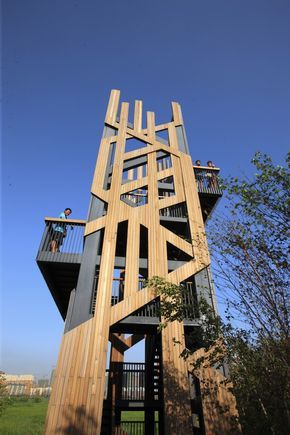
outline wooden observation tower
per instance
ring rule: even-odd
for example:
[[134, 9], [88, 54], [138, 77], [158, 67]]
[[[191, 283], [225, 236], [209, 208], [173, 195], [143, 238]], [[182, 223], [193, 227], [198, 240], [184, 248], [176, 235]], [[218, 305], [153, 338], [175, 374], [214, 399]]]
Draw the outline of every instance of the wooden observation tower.
[[[84, 221], [67, 219], [67, 234], [57, 252], [49, 251], [55, 225], [64, 225], [62, 219], [46, 218], [46, 226], [37, 257], [38, 264], [65, 323], [65, 327], [46, 422], [46, 434], [191, 434], [227, 433], [226, 418], [220, 416], [210, 400], [202, 397], [202, 388], [198, 380], [189, 379], [187, 363], [179, 355], [185, 345], [186, 334], [193, 328], [200, 327], [198, 302], [201, 295], [215, 308], [215, 303], [209, 269], [210, 261], [205, 236], [204, 224], [221, 195], [217, 179], [218, 169], [192, 166], [179, 103], [172, 103], [172, 121], [156, 126], [154, 112], [147, 112], [146, 125], [142, 125], [142, 101], [135, 101], [133, 122], [128, 121], [129, 103], [119, 104], [120, 92], [113, 89], [110, 97], [92, 185], [88, 219]], [[154, 291], [145, 285], [146, 279], [157, 275], [170, 282], [187, 286], [191, 303], [196, 307], [196, 320], [170, 323], [160, 334], [157, 329], [160, 321], [158, 312], [159, 300]], [[125, 351], [144, 339], [144, 359], [137, 363], [124, 362]], [[229, 415], [236, 413], [234, 399], [228, 393], [218, 392], [222, 401], [228, 405]], [[124, 411], [144, 411], [144, 421], [126, 421]], [[201, 372], [213, 382], [222, 375], [212, 368]]]

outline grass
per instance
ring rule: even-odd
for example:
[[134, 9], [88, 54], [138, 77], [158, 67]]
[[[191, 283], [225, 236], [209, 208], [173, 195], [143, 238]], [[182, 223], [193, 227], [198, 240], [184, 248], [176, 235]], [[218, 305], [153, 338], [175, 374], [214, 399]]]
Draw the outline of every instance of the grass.
[[121, 416], [121, 420], [124, 421], [144, 421], [144, 411], [122, 411]]
[[[14, 399], [13, 404], [8, 406], [0, 418], [0, 435], [41, 435], [43, 434], [45, 418], [48, 404], [48, 399], [42, 397], [38, 403], [35, 399], [17, 398], [19, 399]], [[122, 411], [122, 421], [144, 421], [144, 411]]]
[[0, 418], [0, 435], [42, 435], [43, 433], [45, 419], [48, 403], [48, 399], [42, 397], [39, 403], [32, 399], [17, 399], [13, 401], [13, 404], [7, 407]]

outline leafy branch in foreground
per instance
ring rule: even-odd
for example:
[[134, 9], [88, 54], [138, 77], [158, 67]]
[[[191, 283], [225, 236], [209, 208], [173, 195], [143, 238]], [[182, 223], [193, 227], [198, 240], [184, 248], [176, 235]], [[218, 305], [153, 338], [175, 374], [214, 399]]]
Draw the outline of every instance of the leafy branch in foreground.
[[[225, 181], [228, 198], [228, 215], [212, 219], [208, 231], [209, 243], [214, 261], [214, 272], [219, 295], [227, 304], [227, 323], [222, 321], [201, 299], [197, 308], [186, 305], [186, 289], [165, 282], [159, 278], [154, 278], [151, 285], [160, 297], [160, 312], [164, 328], [169, 321], [189, 319], [197, 320], [193, 335], [186, 338], [186, 347], [181, 355], [186, 359], [201, 347], [208, 349], [215, 343], [214, 351], [194, 362], [193, 371], [202, 365], [223, 364], [225, 350], [234, 392], [238, 404], [240, 419], [244, 434], [286, 434], [290, 425], [290, 351], [289, 238], [290, 173], [289, 168], [290, 158], [288, 154], [285, 166], [275, 166], [270, 157], [257, 152], [252, 160], [257, 172], [252, 180], [232, 178]], [[237, 319], [243, 327], [237, 327]]]

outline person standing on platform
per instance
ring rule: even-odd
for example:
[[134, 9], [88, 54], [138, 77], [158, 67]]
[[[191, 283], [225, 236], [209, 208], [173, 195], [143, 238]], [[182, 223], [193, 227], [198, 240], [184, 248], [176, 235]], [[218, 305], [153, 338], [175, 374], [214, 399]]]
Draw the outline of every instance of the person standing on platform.
[[[59, 222], [54, 224], [53, 223], [52, 239], [50, 245], [50, 251], [55, 253], [59, 252], [59, 248], [62, 244], [67, 232], [66, 230], [68, 226], [64, 223]], [[59, 215], [59, 219], [67, 219], [67, 218], [72, 212], [71, 208], [65, 208], [65, 210]]]

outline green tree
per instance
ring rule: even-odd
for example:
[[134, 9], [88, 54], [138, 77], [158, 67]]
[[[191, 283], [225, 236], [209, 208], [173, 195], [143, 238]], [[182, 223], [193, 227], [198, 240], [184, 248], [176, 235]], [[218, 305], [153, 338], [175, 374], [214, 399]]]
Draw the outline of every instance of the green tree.
[[6, 381], [4, 373], [0, 371], [0, 417], [9, 403], [9, 399], [7, 398]]
[[256, 169], [253, 180], [232, 178], [225, 181], [228, 200], [228, 213], [226, 219], [219, 216], [211, 222], [209, 230], [209, 241], [215, 266], [215, 272], [220, 295], [225, 298], [230, 319], [242, 322], [244, 330], [229, 329], [230, 334], [227, 341], [233, 338], [230, 347], [232, 356], [231, 373], [235, 380], [236, 396], [240, 405], [240, 414], [248, 433], [255, 433], [251, 428], [257, 428], [262, 433], [286, 433], [290, 426], [289, 409], [290, 390], [289, 381], [289, 364], [290, 360], [289, 325], [290, 304], [289, 293], [289, 233], [290, 175], [289, 171], [290, 155], [288, 155], [284, 166], [275, 166], [269, 156], [256, 153], [252, 161]]
[[[287, 434], [290, 426], [290, 413], [289, 408], [290, 398], [289, 367], [290, 357], [289, 324], [290, 305], [289, 290], [289, 217], [290, 194], [289, 154], [285, 166], [275, 166], [269, 156], [256, 153], [252, 161], [256, 169], [253, 179], [230, 178], [224, 181], [227, 198], [227, 213], [211, 220], [207, 231], [214, 267], [214, 273], [219, 296], [227, 306], [225, 323], [213, 313], [204, 301], [200, 301], [199, 312], [203, 320], [203, 327], [196, 328], [192, 342], [208, 349], [217, 338], [222, 336], [227, 348], [227, 359], [238, 405], [243, 430], [245, 434]], [[184, 306], [182, 293], [187, 290], [165, 283], [161, 284], [155, 280], [152, 284], [162, 296], [161, 301], [161, 312], [166, 322], [197, 316], [195, 312]], [[223, 348], [217, 347], [211, 358], [222, 363], [224, 359]], [[183, 356], [187, 357], [195, 348], [184, 349]]]

